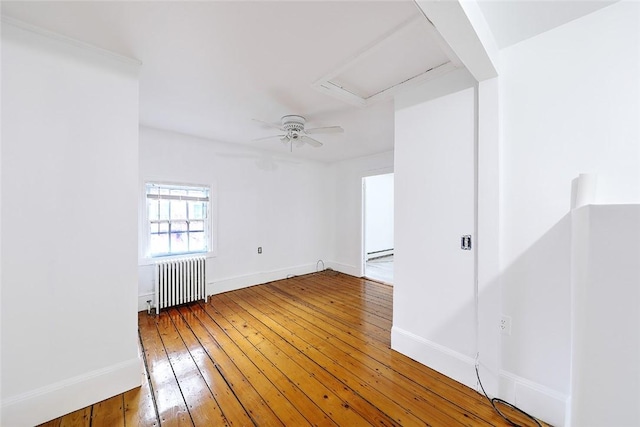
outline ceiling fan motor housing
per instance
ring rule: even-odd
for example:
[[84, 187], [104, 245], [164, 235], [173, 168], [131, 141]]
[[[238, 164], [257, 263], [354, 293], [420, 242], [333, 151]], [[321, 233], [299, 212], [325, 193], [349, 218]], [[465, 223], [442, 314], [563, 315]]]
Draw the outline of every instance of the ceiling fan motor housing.
[[304, 117], [296, 115], [288, 115], [282, 117], [282, 129], [288, 132], [292, 132], [296, 133], [304, 131], [304, 127], [306, 121]]

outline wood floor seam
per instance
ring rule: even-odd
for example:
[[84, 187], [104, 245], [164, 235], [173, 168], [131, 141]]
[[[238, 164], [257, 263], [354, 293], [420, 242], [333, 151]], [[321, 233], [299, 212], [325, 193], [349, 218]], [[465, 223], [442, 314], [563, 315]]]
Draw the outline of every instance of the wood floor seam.
[[[111, 427], [308, 426], [382, 427], [413, 426], [453, 427], [510, 426], [493, 409], [485, 396], [391, 349], [391, 331], [393, 316], [393, 286], [379, 282], [357, 278], [333, 271], [322, 271], [213, 295], [204, 301], [168, 308], [158, 315], [138, 313], [138, 335], [142, 360], [141, 386], [43, 424], [47, 427]], [[516, 414], [508, 414], [524, 427], [533, 425], [530, 420]]]

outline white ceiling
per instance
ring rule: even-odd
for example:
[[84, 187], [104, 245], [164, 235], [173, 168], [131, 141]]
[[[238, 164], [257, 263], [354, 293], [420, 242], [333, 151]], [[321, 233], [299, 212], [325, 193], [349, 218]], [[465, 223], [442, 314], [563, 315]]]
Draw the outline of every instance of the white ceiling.
[[145, 125], [232, 143], [245, 143], [255, 147], [289, 153], [278, 139], [255, 142], [250, 140], [275, 133], [252, 119], [276, 122], [285, 114], [300, 114], [308, 119], [307, 127], [341, 125], [345, 130], [345, 134], [313, 135], [325, 145], [317, 149], [307, 146], [294, 149], [293, 155], [323, 161], [332, 161], [386, 151], [393, 148], [393, 103], [389, 100], [365, 108], [353, 106], [315, 90], [312, 84], [405, 21], [421, 13], [412, 1], [372, 2], [192, 2], [188, 1], [154, 2], [111, 1], [107, 2], [10, 2], [2, 1], [2, 14], [142, 61], [140, 77], [140, 121]]
[[[367, 155], [393, 149], [393, 100], [383, 100], [364, 107], [354, 106], [312, 88], [313, 83], [340, 68], [404, 23], [412, 19], [424, 19], [412, 0], [374, 1], [184, 1], [126, 1], [80, 1], [60, 2], [2, 1], [2, 14], [142, 61], [140, 77], [140, 121], [144, 125], [226, 142], [243, 144], [284, 153], [289, 151], [277, 140], [251, 141], [274, 132], [252, 118], [277, 123], [282, 115], [297, 114], [307, 117], [307, 127], [342, 125], [345, 134], [316, 135], [325, 145], [317, 149], [306, 146], [294, 149], [292, 156], [323, 161], [333, 161]], [[500, 47], [507, 46], [602, 7], [610, 2], [582, 1], [503, 1], [481, 0], [480, 6]], [[384, 80], [389, 81], [393, 67], [361, 67], [362, 81], [376, 80], [376, 69], [384, 69]], [[416, 48], [441, 54], [440, 46], [415, 43]], [[398, 78], [407, 78], [402, 72], [402, 64], [398, 64]], [[406, 52], [408, 58], [416, 53]]]

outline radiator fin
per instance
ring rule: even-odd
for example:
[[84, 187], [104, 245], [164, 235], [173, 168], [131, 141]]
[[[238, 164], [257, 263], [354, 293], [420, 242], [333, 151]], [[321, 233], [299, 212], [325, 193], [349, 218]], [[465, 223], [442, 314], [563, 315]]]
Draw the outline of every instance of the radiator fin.
[[206, 299], [205, 288], [206, 280], [205, 269], [206, 257], [193, 257], [187, 258], [163, 261], [156, 262], [155, 276], [156, 300], [156, 312], [159, 313], [161, 309], [196, 301]]

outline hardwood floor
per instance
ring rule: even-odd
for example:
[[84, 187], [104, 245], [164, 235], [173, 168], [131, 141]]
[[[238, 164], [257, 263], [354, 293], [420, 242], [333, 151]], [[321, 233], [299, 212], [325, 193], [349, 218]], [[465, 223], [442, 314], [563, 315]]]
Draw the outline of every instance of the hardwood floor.
[[[467, 426], [509, 426], [496, 414], [483, 396], [390, 349], [390, 332], [392, 316], [392, 288], [386, 285], [333, 272], [322, 272], [261, 285], [213, 296], [207, 304], [201, 303], [171, 309], [158, 316], [149, 316], [144, 312], [139, 313], [139, 331], [147, 373], [143, 386], [47, 423], [42, 426], [220, 426], [224, 425], [293, 426], [313, 425], [330, 426], [396, 425]], [[521, 425], [532, 425], [531, 421], [513, 416]]]

